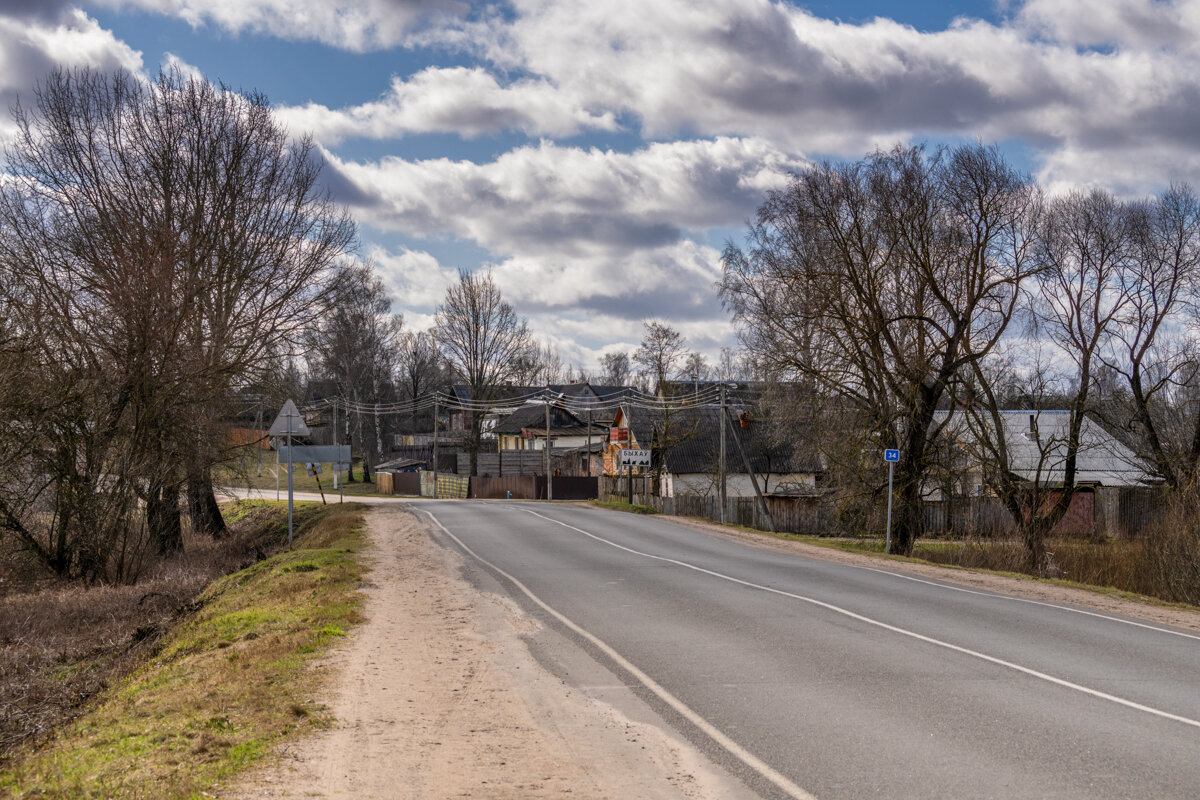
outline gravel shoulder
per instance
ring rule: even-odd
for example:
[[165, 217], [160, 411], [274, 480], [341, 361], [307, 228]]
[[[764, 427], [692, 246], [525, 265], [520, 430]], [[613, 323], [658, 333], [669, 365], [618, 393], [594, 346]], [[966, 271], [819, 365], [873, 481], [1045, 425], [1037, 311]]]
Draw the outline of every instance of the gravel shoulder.
[[645, 798], [649, 799], [747, 797], [747, 789], [669, 731], [570, 688], [539, 665], [521, 638], [538, 632], [541, 627], [505, 599], [475, 589], [459, 575], [462, 559], [433, 540], [424, 520], [400, 505], [375, 506], [367, 515], [372, 561], [366, 584], [365, 622], [351, 633], [346, 644], [323, 668], [333, 672], [330, 710], [336, 721], [330, 729], [287, 747], [277, 761], [226, 787], [220, 796], [254, 800], [261, 798]]

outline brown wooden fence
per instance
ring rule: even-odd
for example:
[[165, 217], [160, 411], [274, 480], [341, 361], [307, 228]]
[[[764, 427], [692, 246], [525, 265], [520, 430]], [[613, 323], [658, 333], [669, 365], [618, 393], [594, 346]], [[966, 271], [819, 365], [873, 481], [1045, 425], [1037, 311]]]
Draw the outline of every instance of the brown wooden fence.
[[526, 500], [539, 499], [545, 496], [544, 480], [543, 476], [527, 475], [515, 475], [510, 477], [475, 477], [470, 479], [470, 496], [475, 498], [488, 499], [515, 499]]

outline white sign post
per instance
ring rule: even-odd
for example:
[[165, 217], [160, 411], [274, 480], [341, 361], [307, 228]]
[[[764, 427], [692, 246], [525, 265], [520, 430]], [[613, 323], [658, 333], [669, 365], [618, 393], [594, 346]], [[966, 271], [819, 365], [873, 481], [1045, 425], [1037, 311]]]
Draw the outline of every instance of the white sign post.
[[[290, 454], [292, 434], [307, 436], [311, 434], [294, 402], [291, 399], [287, 400], [270, 428], [269, 435], [275, 436], [286, 435], [287, 445]], [[290, 547], [293, 541], [293, 522], [294, 492], [292, 464], [290, 458], [287, 464], [288, 476], [288, 542]]]
[[620, 449], [620, 465], [624, 466], [651, 467], [651, 451], [646, 449]]
[[890, 533], [892, 512], [893, 492], [893, 484], [894, 464], [899, 461], [900, 451], [897, 449], [885, 449], [884, 454], [885, 461], [888, 463], [889, 475], [886, 530], [885, 545], [885, 554], [890, 553]]
[[633, 500], [632, 468], [635, 466], [649, 468], [651, 464], [651, 451], [644, 449], [634, 449], [624, 448], [619, 450], [619, 464], [626, 467], [627, 475], [628, 503], [632, 506]]

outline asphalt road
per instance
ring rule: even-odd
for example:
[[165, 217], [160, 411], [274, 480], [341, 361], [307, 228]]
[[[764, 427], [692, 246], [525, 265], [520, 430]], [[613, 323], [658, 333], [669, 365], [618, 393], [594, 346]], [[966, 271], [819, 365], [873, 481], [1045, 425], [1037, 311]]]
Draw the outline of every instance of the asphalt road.
[[[889, 798], [1200, 798], [1200, 637], [1192, 632], [960, 588], [888, 572], [797, 557], [739, 543], [664, 519], [561, 504], [436, 501], [412, 503], [414, 510], [433, 514], [437, 539], [464, 552], [473, 580], [498, 588], [651, 705], [672, 726], [764, 797]], [[580, 671], [552, 663], [547, 665], [569, 680]], [[534, 649], [543, 660], [561, 658], [551, 646]]]

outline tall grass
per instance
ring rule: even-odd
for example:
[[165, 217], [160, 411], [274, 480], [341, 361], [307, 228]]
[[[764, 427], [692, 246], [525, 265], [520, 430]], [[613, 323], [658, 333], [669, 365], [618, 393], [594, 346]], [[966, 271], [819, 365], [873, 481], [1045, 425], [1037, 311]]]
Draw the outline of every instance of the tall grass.
[[[1091, 541], [1078, 539], [1055, 539], [1047, 543], [1050, 559], [1049, 576], [1087, 585], [1117, 589], [1173, 602], [1200, 605], [1200, 514], [1200, 509], [1176, 505], [1140, 539]], [[978, 569], [1017, 573], [1028, 573], [1028, 559], [1021, 541], [974, 538], [963, 540], [919, 540], [915, 546], [913, 557], [931, 562]]]

